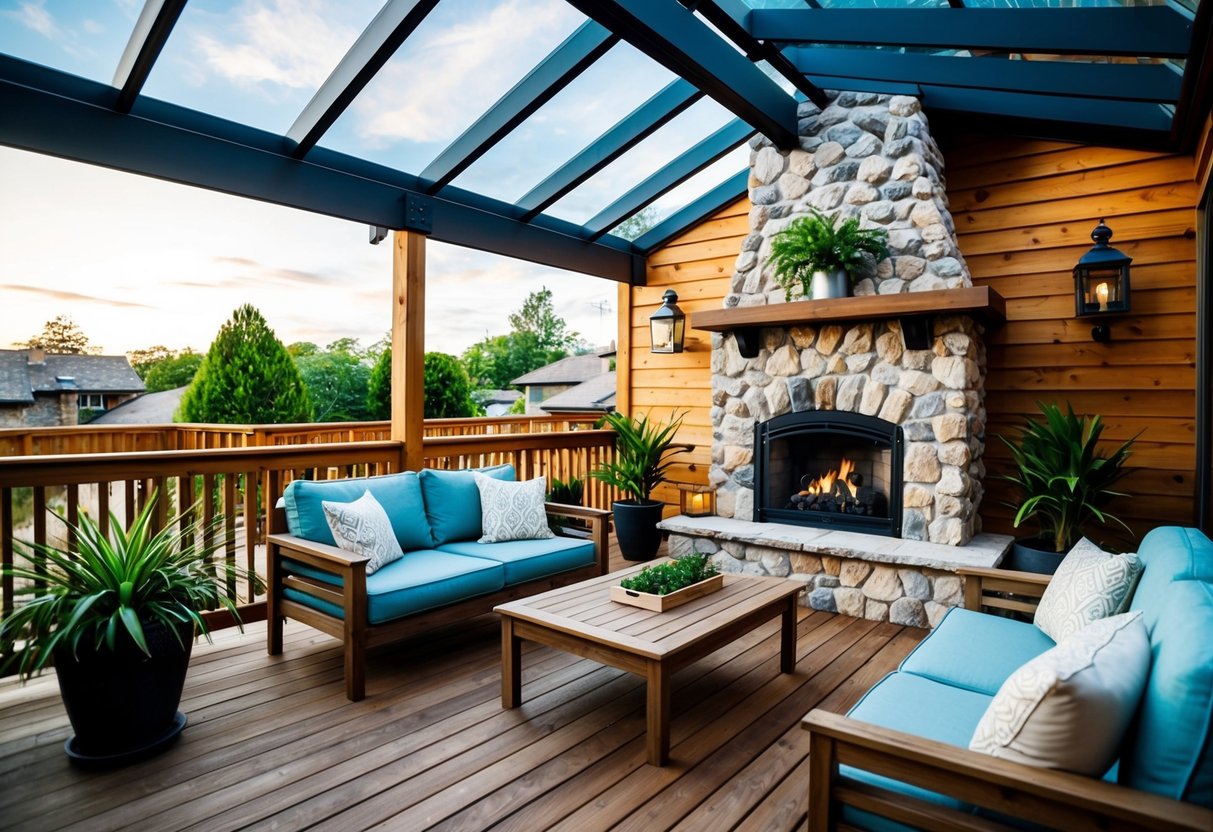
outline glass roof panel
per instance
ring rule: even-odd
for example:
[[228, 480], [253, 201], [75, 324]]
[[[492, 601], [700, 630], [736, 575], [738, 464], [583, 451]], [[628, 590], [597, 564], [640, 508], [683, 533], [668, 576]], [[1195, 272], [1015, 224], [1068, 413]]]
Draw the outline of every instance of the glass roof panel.
[[563, 0], [456, 0], [440, 3], [367, 86], [319, 143], [324, 146], [411, 173], [417, 174], [580, 26], [587, 19]]
[[704, 98], [696, 103], [617, 159], [593, 177], [548, 209], [549, 214], [580, 224], [587, 221], [615, 200], [671, 162], [697, 143], [733, 119], [733, 115], [715, 101]]
[[339, 0], [317, 0], [301, 4], [290, 0], [194, 0], [187, 4], [151, 73], [143, 92], [147, 95], [283, 135], [382, 6], [382, 0], [346, 3]]
[[96, 0], [0, 0], [0, 52], [107, 84], [112, 84], [114, 73], [139, 16], [139, 5], [135, 3], [101, 3]]
[[[747, 169], [749, 163], [750, 149], [748, 143], [744, 143], [715, 162], [654, 201], [642, 211], [644, 222], [642, 227], [633, 230], [638, 231], [637, 236], [666, 219], [677, 211], [693, 202], [741, 171]], [[626, 220], [621, 225], [627, 225]]]
[[607, 131], [621, 119], [674, 80], [674, 75], [626, 43], [619, 43], [454, 181], [457, 186], [511, 202], [516, 200]]

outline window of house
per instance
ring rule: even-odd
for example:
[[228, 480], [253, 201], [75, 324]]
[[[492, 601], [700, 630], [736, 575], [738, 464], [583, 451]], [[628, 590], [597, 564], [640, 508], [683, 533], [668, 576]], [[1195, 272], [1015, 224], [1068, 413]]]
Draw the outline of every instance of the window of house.
[[530, 386], [527, 388], [528, 394], [528, 400], [533, 403], [543, 402], [544, 398], [544, 388], [540, 386]]
[[94, 409], [105, 409], [104, 394], [79, 394], [78, 399], [78, 408], [83, 409], [87, 408]]

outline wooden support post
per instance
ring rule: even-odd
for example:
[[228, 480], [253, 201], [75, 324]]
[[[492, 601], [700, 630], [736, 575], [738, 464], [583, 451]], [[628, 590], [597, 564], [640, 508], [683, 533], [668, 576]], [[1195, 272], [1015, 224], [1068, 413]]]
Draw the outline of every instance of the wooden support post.
[[425, 314], [424, 302], [425, 286], [425, 235], [410, 231], [396, 231], [394, 235], [392, 341], [392, 396], [391, 439], [404, 443], [403, 467], [408, 470], [419, 470], [423, 466]]
[[619, 412], [630, 415], [632, 407], [631, 396], [632, 310], [632, 296], [633, 288], [630, 284], [620, 283], [618, 289], [617, 304], [618, 328], [616, 348], [616, 377], [617, 381], [616, 408]]

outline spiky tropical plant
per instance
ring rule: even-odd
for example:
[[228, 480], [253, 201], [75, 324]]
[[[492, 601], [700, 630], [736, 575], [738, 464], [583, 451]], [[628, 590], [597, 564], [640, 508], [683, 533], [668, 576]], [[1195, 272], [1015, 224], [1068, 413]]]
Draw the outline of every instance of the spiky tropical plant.
[[670, 456], [689, 450], [691, 446], [673, 443], [674, 437], [681, 426], [683, 415], [673, 416], [670, 422], [664, 425], [644, 415], [633, 418], [614, 410], [604, 416], [603, 422], [616, 432], [616, 459], [612, 462], [604, 462], [589, 475], [627, 494], [637, 503], [647, 502], [653, 489], [666, 480], [666, 473], [672, 463]]
[[809, 296], [813, 273], [817, 271], [831, 272], [841, 270], [846, 271], [853, 286], [864, 263], [864, 252], [879, 259], [888, 256], [887, 233], [882, 229], [862, 229], [857, 218], [849, 217], [837, 223], [826, 214], [811, 208], [809, 215], [797, 218], [773, 238], [769, 260], [773, 266], [775, 278], [784, 289], [788, 300], [792, 299], [793, 289], [799, 286], [803, 295]]
[[1127, 496], [1111, 487], [1127, 473], [1123, 466], [1130, 455], [1136, 435], [1105, 455], [1097, 448], [1103, 428], [1101, 416], [1077, 417], [1068, 402], [1064, 414], [1057, 405], [1038, 403], [1044, 420], [1027, 419], [1017, 443], [1000, 436], [1011, 452], [1017, 472], [1000, 478], [1012, 483], [1019, 490], [1020, 501], [1008, 505], [1016, 510], [1014, 525], [1017, 529], [1024, 521], [1035, 520], [1040, 526], [1041, 534], [1057, 552], [1068, 551], [1092, 521], [1100, 523], [1114, 522], [1128, 530], [1128, 525], [1104, 509], [1111, 498]]
[[209, 640], [208, 628], [199, 611], [223, 606], [239, 619], [234, 602], [222, 592], [222, 586], [240, 570], [215, 563], [212, 555], [224, 545], [222, 534], [206, 534], [203, 522], [177, 516], [157, 531], [155, 524], [157, 494], [153, 495], [125, 530], [111, 511], [108, 534], [86, 513], [73, 525], [60, 516], [70, 531], [67, 549], [45, 544], [21, 544], [25, 558], [46, 568], [11, 567], [4, 572], [31, 585], [18, 595], [33, 596], [0, 620], [0, 644], [18, 645], [10, 659], [24, 680], [42, 670], [57, 650], [68, 650], [73, 655], [119, 650], [120, 642], [131, 642], [145, 655], [151, 655], [145, 628], [162, 623], [185, 647], [180, 630], [187, 624]]

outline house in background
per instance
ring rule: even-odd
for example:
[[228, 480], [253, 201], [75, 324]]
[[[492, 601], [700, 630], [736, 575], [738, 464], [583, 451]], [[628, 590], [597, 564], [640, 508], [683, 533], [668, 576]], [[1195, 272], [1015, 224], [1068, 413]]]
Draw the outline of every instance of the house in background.
[[580, 415], [609, 412], [615, 409], [616, 393], [616, 371], [609, 371], [601, 374], [569, 389], [551, 396], [540, 405], [541, 410], [552, 415]]
[[508, 414], [516, 401], [524, 395], [518, 390], [484, 390], [474, 392], [473, 396], [479, 405], [484, 408], [486, 416], [500, 416]]
[[168, 390], [140, 395], [104, 412], [91, 421], [91, 425], [160, 425], [173, 423], [175, 415], [180, 406], [184, 392], [188, 389], [187, 385]]
[[12, 427], [70, 425], [80, 424], [80, 411], [106, 411], [143, 393], [146, 387], [125, 356], [105, 356], [66, 354], [48, 354], [37, 348], [26, 350], [0, 350], [0, 426]]
[[524, 388], [526, 399], [525, 414], [530, 415], [545, 415], [550, 412], [543, 404], [555, 396], [611, 372], [611, 362], [615, 354], [615, 347], [612, 345], [598, 352], [566, 357], [514, 379], [513, 384]]

